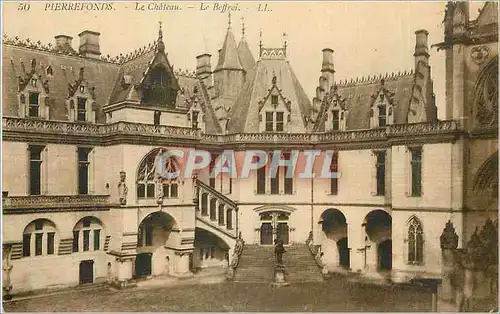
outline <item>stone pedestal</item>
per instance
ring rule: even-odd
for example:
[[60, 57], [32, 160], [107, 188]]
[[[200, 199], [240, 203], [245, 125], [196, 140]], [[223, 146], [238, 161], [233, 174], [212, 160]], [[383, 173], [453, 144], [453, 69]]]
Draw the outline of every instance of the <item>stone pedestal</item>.
[[274, 279], [273, 286], [279, 287], [284, 286], [288, 286], [289, 284], [286, 279], [287, 279], [286, 269], [284, 265], [278, 264], [275, 266], [274, 273]]
[[129, 255], [125, 256], [116, 256], [116, 277], [112, 280], [111, 285], [117, 288], [121, 289], [135, 287], [136, 285], [135, 280], [134, 282], [133, 277], [134, 271], [133, 262], [135, 258], [135, 255]]
[[172, 275], [180, 278], [189, 277], [193, 276], [193, 274], [190, 270], [189, 263], [190, 263], [189, 259], [192, 252], [188, 251], [184, 252], [175, 252], [175, 271]]
[[450, 249], [442, 249], [442, 283], [440, 291], [440, 297], [443, 301], [450, 302], [454, 300], [456, 293], [456, 289], [452, 286], [452, 281], [454, 274], [454, 250]]

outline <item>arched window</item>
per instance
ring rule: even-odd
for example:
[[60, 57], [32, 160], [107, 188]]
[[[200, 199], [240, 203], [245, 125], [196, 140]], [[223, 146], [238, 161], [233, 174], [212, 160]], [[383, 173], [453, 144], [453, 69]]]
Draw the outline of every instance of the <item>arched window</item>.
[[54, 223], [46, 219], [37, 219], [26, 226], [23, 232], [23, 257], [38, 256], [47, 255], [51, 255], [55, 254], [55, 250], [56, 236], [57, 232], [56, 227]]
[[94, 217], [84, 217], [76, 224], [73, 230], [73, 252], [77, 252], [94, 251], [101, 250], [103, 246], [102, 244], [104, 235], [102, 231], [103, 228], [100, 220]]
[[423, 232], [422, 225], [419, 219], [415, 217], [411, 217], [413, 218], [409, 221], [408, 228], [408, 263], [419, 264], [423, 262]]
[[484, 74], [480, 78], [476, 87], [475, 108], [475, 113], [476, 123], [480, 126], [487, 127], [496, 126], [498, 122], [498, 59], [489, 65], [485, 70]]
[[[178, 171], [180, 167], [174, 157], [170, 157], [165, 159], [158, 158], [164, 151], [161, 149], [155, 149], [146, 156], [141, 163], [138, 169], [137, 178], [137, 199], [146, 198], [155, 198], [157, 193], [161, 193], [164, 198], [178, 198], [178, 183], [176, 179], [164, 179], [160, 182], [156, 182], [155, 179], [156, 172], [161, 172], [165, 171], [169, 173], [174, 173]], [[166, 164], [160, 165], [156, 165], [155, 162], [163, 162]], [[156, 191], [156, 184], [159, 184], [160, 190]]]

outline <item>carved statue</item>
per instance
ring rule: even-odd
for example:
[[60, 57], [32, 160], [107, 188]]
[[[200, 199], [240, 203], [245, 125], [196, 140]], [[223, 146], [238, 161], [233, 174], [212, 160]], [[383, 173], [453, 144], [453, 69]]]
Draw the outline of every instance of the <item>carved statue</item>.
[[283, 264], [283, 254], [287, 252], [286, 251], [284, 248], [283, 243], [281, 240], [282, 239], [276, 239], [275, 242], [275, 252], [276, 260], [278, 264]]
[[126, 172], [122, 171], [120, 173], [120, 182], [118, 183], [118, 187], [119, 201], [120, 205], [126, 205], [127, 201], [128, 188], [125, 181], [126, 179]]
[[455, 231], [455, 227], [454, 229], [453, 224], [450, 220], [446, 223], [446, 225], [440, 238], [441, 249], [456, 249], [458, 246], [458, 238], [459, 238]]
[[10, 300], [11, 296], [10, 297], [10, 292], [12, 289], [11, 281], [10, 277], [12, 266], [10, 262], [11, 246], [3, 246], [3, 296], [5, 300]]

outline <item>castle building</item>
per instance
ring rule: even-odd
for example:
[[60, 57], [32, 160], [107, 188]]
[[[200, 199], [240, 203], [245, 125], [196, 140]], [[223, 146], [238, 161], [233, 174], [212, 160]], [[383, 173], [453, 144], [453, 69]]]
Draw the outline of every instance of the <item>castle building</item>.
[[[45, 288], [60, 287], [105, 280], [124, 287], [135, 278], [162, 275], [189, 276], [193, 269], [227, 266], [239, 237], [247, 244], [267, 248], [280, 238], [286, 246], [311, 243], [320, 248], [322, 265], [328, 272], [349, 271], [372, 277], [403, 281], [418, 277], [440, 277], [442, 264], [439, 237], [447, 221], [454, 223], [461, 247], [487, 218], [497, 219], [498, 127], [498, 26], [497, 3], [487, 2], [476, 20], [470, 20], [467, 3], [451, 2], [446, 6], [444, 41], [436, 45], [446, 56], [446, 118], [438, 121], [429, 60], [428, 31], [419, 29], [415, 34], [414, 68], [403, 72], [336, 81], [333, 49], [323, 48], [318, 86], [313, 99], [308, 98], [287, 57], [287, 44], [273, 49], [260, 43], [258, 55], [254, 57], [243, 34], [237, 45], [230, 22], [213, 70], [210, 53], [197, 56], [195, 72], [175, 70], [168, 59], [161, 26], [155, 43], [115, 58], [101, 55], [98, 32], [81, 31], [77, 51], [69, 35], [56, 35], [54, 43], [49, 45], [3, 36], [3, 106], [2, 177], [4, 290], [12, 294]], [[246, 177], [233, 178], [227, 173], [210, 176], [218, 157], [232, 149], [238, 159], [251, 149], [271, 154], [279, 149], [278, 159], [285, 163], [273, 170], [269, 163]], [[170, 150], [181, 148], [184, 152], [209, 151], [212, 155], [210, 165], [189, 177], [167, 178], [157, 177], [158, 167], [175, 171], [184, 168], [185, 162], [176, 158], [158, 158]], [[313, 170], [319, 172], [325, 160], [338, 176], [331, 178], [286, 177], [291, 159], [304, 163], [308, 150], [319, 151]]]

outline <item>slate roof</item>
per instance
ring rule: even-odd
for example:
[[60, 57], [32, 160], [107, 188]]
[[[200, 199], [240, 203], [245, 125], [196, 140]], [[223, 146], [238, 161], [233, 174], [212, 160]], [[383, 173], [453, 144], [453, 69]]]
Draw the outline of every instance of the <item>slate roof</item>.
[[255, 66], [256, 62], [246, 41], [243, 37], [238, 45], [237, 50], [243, 69], [247, 72], [247, 75], [249, 75], [249, 72], [252, 71]]
[[[107, 56], [100, 59], [88, 58], [77, 54], [71, 46], [61, 49], [39, 43], [31, 45], [26, 44], [25, 40], [15, 39], [4, 36], [3, 55], [2, 87], [3, 111], [3, 116], [18, 116], [19, 112], [18, 94], [19, 88], [19, 76], [25, 78], [31, 70], [32, 59], [36, 59], [36, 73], [41, 77], [42, 81], [48, 81], [50, 104], [50, 120], [68, 120], [66, 101], [69, 95], [70, 84], [74, 84], [79, 78], [80, 69], [83, 67], [84, 78], [90, 87], [95, 87], [95, 99], [98, 109], [96, 116], [96, 123], [105, 123], [105, 116], [102, 109], [107, 104], [124, 102], [140, 104], [139, 94], [134, 89], [134, 85], [139, 84], [151, 65], [158, 61], [157, 42], [128, 54], [112, 57]], [[194, 73], [186, 70], [175, 70], [174, 74], [177, 79], [174, 83], [179, 90], [177, 97], [177, 107], [189, 109], [186, 105], [189, 98], [193, 95], [195, 87], [199, 90], [204, 103], [202, 107], [206, 116], [206, 133], [220, 133], [221, 129], [211, 106], [206, 87], [196, 78]], [[46, 76], [46, 70], [49, 65], [53, 71], [53, 76]], [[165, 53], [160, 59], [170, 67]], [[123, 84], [124, 75], [128, 76], [129, 84]]]
[[243, 69], [238, 53], [236, 42], [234, 36], [230, 27], [229, 27], [226, 34], [222, 48], [220, 51], [219, 58], [217, 65], [213, 72], [216, 72], [225, 69], [241, 70]]
[[302, 118], [303, 126], [305, 130], [305, 117], [308, 117], [311, 106], [310, 101], [299, 82], [288, 61], [284, 59], [260, 59], [256, 64], [250, 75], [247, 79], [235, 103], [232, 108], [231, 115], [228, 125], [228, 132], [259, 132], [259, 101], [263, 99], [267, 94], [272, 85], [272, 78], [275, 73], [277, 80], [277, 85], [281, 90], [282, 95], [291, 101], [291, 110], [292, 114], [299, 114]]

